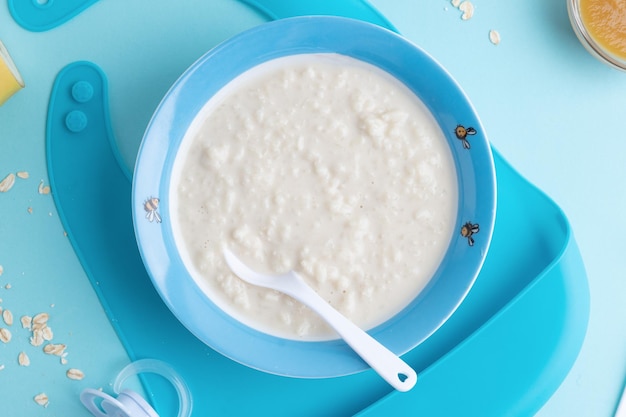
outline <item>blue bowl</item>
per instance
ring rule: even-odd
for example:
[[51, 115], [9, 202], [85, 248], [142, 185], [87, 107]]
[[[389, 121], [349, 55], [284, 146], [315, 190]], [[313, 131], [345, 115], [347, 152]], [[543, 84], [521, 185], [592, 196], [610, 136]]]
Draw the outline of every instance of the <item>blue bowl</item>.
[[333, 377], [355, 373], [370, 368], [341, 340], [319, 341], [299, 341], [275, 337], [246, 326], [224, 312], [202, 291], [185, 267], [174, 240], [169, 202], [171, 174], [179, 146], [192, 122], [208, 100], [227, 83], [245, 71], [268, 60], [294, 54], [313, 53], [334, 53], [346, 55], [380, 67], [407, 85], [429, 109], [446, 137], [456, 166], [458, 181], [458, 210], [454, 236], [441, 264], [425, 289], [400, 313], [368, 332], [398, 355], [402, 355], [422, 342], [440, 327], [456, 309], [471, 288], [482, 266], [490, 244], [496, 213], [496, 186], [494, 164], [490, 147], [483, 128], [470, 102], [454, 79], [429, 55], [399, 35], [375, 25], [347, 18], [318, 16], [290, 18], [260, 25], [227, 40], [204, 55], [179, 78], [160, 103], [147, 129], [138, 154], [133, 183], [133, 212], [135, 231], [142, 258], [155, 287], [172, 312], [188, 330], [210, 347], [235, 361], [266, 372], [293, 377]]

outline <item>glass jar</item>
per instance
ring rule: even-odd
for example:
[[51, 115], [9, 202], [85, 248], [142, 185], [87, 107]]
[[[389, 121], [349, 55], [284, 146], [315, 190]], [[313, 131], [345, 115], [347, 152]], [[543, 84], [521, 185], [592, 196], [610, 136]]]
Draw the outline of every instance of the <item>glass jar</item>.
[[[609, 0], [567, 0], [568, 12], [571, 24], [578, 38], [582, 44], [591, 54], [604, 63], [620, 70], [626, 71], [626, 33], [623, 29], [623, 25], [626, 25], [626, 0], [613, 1]], [[623, 21], [622, 30], [618, 30], [615, 25], [619, 26]]]

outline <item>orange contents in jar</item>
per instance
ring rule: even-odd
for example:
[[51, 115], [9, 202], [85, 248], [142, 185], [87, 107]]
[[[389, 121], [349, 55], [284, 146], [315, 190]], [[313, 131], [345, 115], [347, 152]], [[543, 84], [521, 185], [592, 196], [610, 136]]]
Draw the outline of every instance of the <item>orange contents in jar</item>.
[[626, 0], [580, 0], [580, 14], [583, 23], [591, 37], [603, 48], [612, 55], [622, 59], [626, 59]]

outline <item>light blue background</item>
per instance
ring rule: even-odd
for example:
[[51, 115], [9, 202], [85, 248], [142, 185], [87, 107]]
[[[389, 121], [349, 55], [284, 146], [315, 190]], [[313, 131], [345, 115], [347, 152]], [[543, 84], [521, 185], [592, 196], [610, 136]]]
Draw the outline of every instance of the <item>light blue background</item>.
[[[10, 172], [29, 171], [30, 179], [17, 181], [12, 191], [0, 195], [0, 263], [5, 269], [0, 278], [0, 305], [17, 315], [49, 311], [56, 342], [68, 344], [68, 365], [29, 346], [27, 332], [14, 323], [12, 343], [0, 345], [0, 402], [3, 415], [87, 415], [75, 399], [85, 386], [108, 389], [117, 371], [128, 361], [65, 235], [50, 195], [41, 195], [36, 191], [40, 180], [48, 183], [45, 162], [45, 114], [51, 86], [58, 71], [69, 62], [86, 59], [98, 63], [109, 77], [112, 126], [126, 161], [131, 167], [144, 128], [152, 111], [169, 86], [184, 69], [216, 43], [262, 21], [259, 17], [236, 2], [225, 0], [184, 0], [175, 2], [139, 0], [131, 2], [101, 1], [58, 29], [40, 33], [26, 32], [11, 19], [5, 1], [0, 1], [0, 38], [10, 51], [28, 86], [0, 108], [0, 179]], [[474, 0], [475, 15], [465, 22], [447, 0], [377, 0], [372, 2], [405, 36], [425, 49], [450, 71], [472, 100], [494, 145], [516, 169], [555, 200], [568, 215], [588, 271], [591, 296], [591, 313], [588, 334], [575, 366], [559, 390], [540, 412], [539, 416], [611, 416], [626, 375], [626, 269], [623, 260], [626, 249], [626, 141], [623, 125], [626, 121], [626, 74], [601, 65], [580, 46], [569, 25], [565, 0], [528, 0], [513, 2]], [[87, 375], [83, 381], [69, 381], [64, 374], [68, 366], [81, 368]], [[50, 406], [43, 410], [31, 398], [43, 390], [50, 396]], [[27, 368], [17, 366], [17, 353], [27, 351], [33, 364]], [[489, 42], [488, 34], [491, 29], [499, 30], [503, 41], [497, 47]], [[136, 107], [138, 95], [148, 105]]]

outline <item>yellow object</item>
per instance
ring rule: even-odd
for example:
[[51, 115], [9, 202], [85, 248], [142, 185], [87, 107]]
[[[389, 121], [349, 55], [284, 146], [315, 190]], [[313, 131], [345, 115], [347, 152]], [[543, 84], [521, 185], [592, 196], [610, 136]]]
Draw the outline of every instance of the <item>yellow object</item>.
[[626, 71], [626, 0], [567, 0], [567, 7], [569, 18], [576, 35], [585, 49], [602, 62], [622, 71]]
[[622, 59], [626, 59], [626, 0], [580, 0], [580, 16], [589, 33], [595, 40], [600, 45], [610, 53], [617, 56]]
[[6, 102], [11, 96], [24, 87], [24, 83], [6, 48], [0, 40], [0, 106]]
[[600, 46], [611, 54], [623, 60], [626, 60], [626, 0], [580, 0], [580, 14], [582, 21], [588, 32], [596, 42]]

